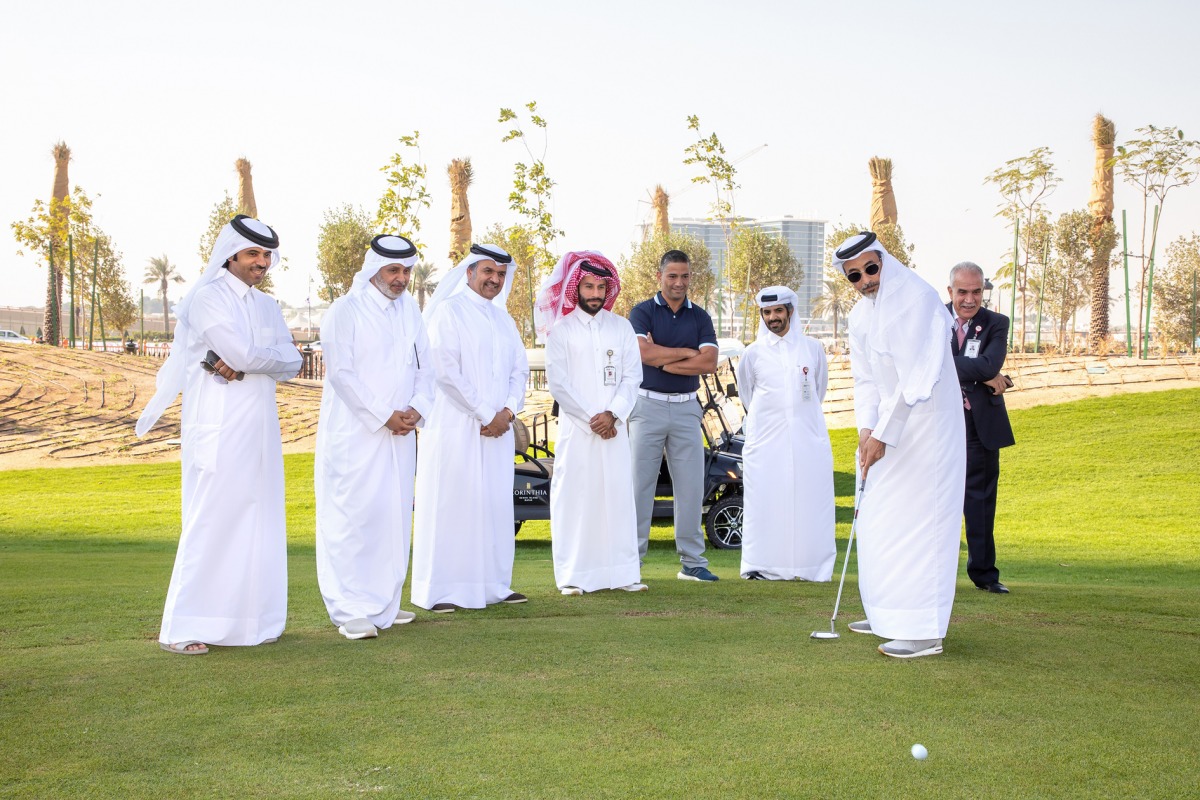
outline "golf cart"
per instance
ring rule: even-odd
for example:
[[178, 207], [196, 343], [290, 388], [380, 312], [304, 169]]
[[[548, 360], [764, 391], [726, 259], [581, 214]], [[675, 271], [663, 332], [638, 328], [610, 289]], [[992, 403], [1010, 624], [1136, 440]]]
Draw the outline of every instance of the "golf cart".
[[[703, 408], [702, 429], [705, 446], [705, 460], [702, 514], [706, 535], [712, 545], [720, 549], [739, 549], [741, 544], [742, 515], [742, 474], [741, 451], [745, 439], [733, 431], [741, 429], [741, 407], [729, 401], [736, 396], [736, 383], [730, 383], [721, 392], [721, 371], [715, 376], [702, 376], [698, 400]], [[532, 418], [528, 426], [519, 420], [514, 421], [516, 460], [513, 491], [515, 527], [518, 533], [523, 522], [529, 520], [550, 520], [549, 491], [555, 456], [549, 448], [549, 421], [546, 414], [540, 413]], [[660, 470], [653, 511], [654, 518], [671, 518], [674, 514], [673, 488], [668, 465], [664, 457]], [[731, 428], [730, 418], [737, 420], [736, 428]], [[727, 371], [730, 356], [725, 356]]]

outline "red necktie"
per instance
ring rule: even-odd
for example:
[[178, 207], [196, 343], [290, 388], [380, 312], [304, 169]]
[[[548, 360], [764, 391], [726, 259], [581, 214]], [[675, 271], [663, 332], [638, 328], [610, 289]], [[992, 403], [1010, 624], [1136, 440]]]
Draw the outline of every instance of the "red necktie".
[[[966, 329], [967, 321], [960, 318], [958, 318], [957, 337], [960, 352], [965, 342], [966, 334]], [[963, 401], [964, 409], [969, 410], [971, 407], [968, 398], [963, 391]]]

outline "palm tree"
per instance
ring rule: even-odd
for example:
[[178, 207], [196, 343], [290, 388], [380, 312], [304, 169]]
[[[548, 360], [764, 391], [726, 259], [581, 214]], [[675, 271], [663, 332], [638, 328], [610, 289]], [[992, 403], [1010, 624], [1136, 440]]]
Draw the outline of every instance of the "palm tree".
[[1089, 335], [1089, 350], [1098, 354], [1109, 334], [1109, 274], [1111, 254], [1116, 240], [1112, 214], [1114, 207], [1114, 184], [1112, 158], [1114, 153], [1115, 135], [1115, 124], [1100, 114], [1096, 114], [1093, 121], [1093, 138], [1095, 153], [1091, 193], [1088, 204], [1092, 219], [1091, 235], [1093, 244], [1091, 271], [1091, 305]]
[[412, 270], [410, 291], [416, 296], [419, 307], [423, 311], [427, 294], [431, 294], [436, 288], [437, 282], [432, 280], [433, 265], [420, 261]]
[[[473, 173], [470, 158], [452, 160], [447, 168], [452, 193], [450, 231], [451, 240], [449, 256], [452, 263], [456, 263], [465, 256], [471, 245], [472, 229], [467, 191], [473, 180]], [[420, 300], [423, 307], [423, 292]]]
[[238, 213], [245, 214], [253, 218], [258, 218], [251, 173], [251, 163], [243, 157], [236, 160], [235, 167], [239, 177], [238, 202]]
[[169, 333], [169, 314], [168, 287], [169, 283], [181, 283], [185, 280], [178, 272], [176, 266], [170, 263], [168, 258], [165, 254], [159, 257], [154, 257], [150, 259], [144, 274], [144, 284], [159, 283], [161, 292], [164, 320], [164, 333]]
[[870, 230], [878, 232], [883, 225], [896, 225], [898, 221], [898, 215], [895, 197], [892, 185], [892, 162], [890, 158], [872, 157], [869, 161], [869, 169], [872, 179], [872, 189]]
[[653, 205], [655, 216], [654, 231], [655, 235], [666, 234], [670, 232], [669, 217], [669, 196], [665, 191], [661, 185], [656, 185], [653, 197]]
[[812, 307], [812, 313], [818, 317], [832, 317], [834, 330], [834, 343], [837, 344], [839, 332], [839, 319], [849, 313], [856, 301], [857, 297], [852, 285], [839, 269], [829, 266], [825, 269], [824, 291], [821, 296], [817, 298]]
[[71, 151], [64, 141], [60, 141], [52, 147], [55, 169], [50, 208], [51, 243], [55, 251], [55, 263], [49, 267], [43, 326], [45, 342], [57, 347], [61, 339], [61, 317], [62, 269], [56, 265], [64, 263], [66, 256], [65, 248], [70, 216], [68, 166], [71, 159]]

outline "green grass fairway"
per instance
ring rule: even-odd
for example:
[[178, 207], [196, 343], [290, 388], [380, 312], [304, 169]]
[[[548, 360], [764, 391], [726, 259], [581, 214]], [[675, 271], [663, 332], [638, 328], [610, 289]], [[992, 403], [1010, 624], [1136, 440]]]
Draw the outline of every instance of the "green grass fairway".
[[[416, 622], [361, 643], [342, 640], [326, 618], [315, 580], [311, 456], [288, 457], [290, 606], [287, 633], [276, 646], [221, 649], [194, 659], [165, 654], [155, 644], [178, 534], [179, 465], [0, 472], [0, 797], [456, 798], [813, 798], [1196, 797], [1200, 771], [1200, 389], [1098, 399], [1013, 413], [1019, 445], [1003, 454], [998, 536], [999, 563], [1011, 596], [975, 591], [960, 568], [959, 592], [944, 655], [907, 663], [876, 654], [877, 639], [844, 631], [862, 613], [851, 566], [838, 641], [812, 642], [809, 632], [827, 627], [837, 586], [736, 580], [738, 554], [709, 551], [719, 584], [680, 582], [669, 528], [659, 527], [644, 574], [651, 591], [562, 598], [553, 586], [547, 525], [529, 524], [519, 539], [514, 586], [530, 596], [529, 604], [439, 617], [422, 611]], [[852, 430], [833, 432], [839, 499], [839, 554], [845, 546], [852, 500]], [[928, 746], [929, 760], [918, 763], [908, 752], [918, 742]]]

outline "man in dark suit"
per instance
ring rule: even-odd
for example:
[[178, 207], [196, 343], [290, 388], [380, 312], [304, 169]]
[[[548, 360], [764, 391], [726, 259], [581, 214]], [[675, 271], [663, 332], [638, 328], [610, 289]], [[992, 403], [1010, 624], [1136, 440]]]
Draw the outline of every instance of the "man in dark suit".
[[983, 270], [973, 262], [962, 262], [951, 270], [948, 290], [951, 301], [947, 306], [955, 318], [951, 346], [964, 400], [967, 453], [967, 471], [964, 501], [968, 553], [967, 572], [978, 589], [1005, 595], [1009, 590], [1000, 580], [995, 561], [994, 524], [1000, 461], [999, 450], [1015, 443], [1002, 393], [1013, 384], [1001, 372], [1007, 349], [1009, 319], [1003, 315], [983, 308]]

